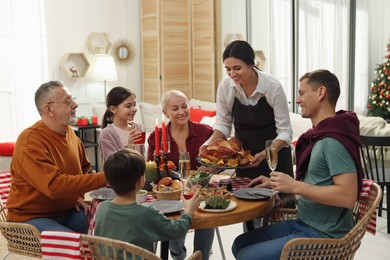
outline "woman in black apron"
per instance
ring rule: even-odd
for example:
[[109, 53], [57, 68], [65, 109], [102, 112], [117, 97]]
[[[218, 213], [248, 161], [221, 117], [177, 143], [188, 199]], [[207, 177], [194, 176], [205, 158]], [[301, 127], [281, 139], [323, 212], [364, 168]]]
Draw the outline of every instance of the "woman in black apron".
[[234, 125], [235, 135], [242, 143], [245, 150], [250, 150], [251, 154], [255, 157], [251, 164], [254, 167], [243, 169], [237, 169], [236, 174], [240, 177], [248, 177], [253, 179], [261, 175], [269, 176], [270, 170], [265, 159], [265, 140], [274, 139], [278, 149], [278, 164], [276, 170], [293, 176], [292, 158], [290, 145], [292, 138], [292, 130], [289, 115], [287, 100], [283, 88], [277, 79], [272, 76], [259, 70], [254, 64], [255, 55], [251, 46], [245, 41], [237, 40], [229, 44], [226, 48], [223, 54], [223, 60], [228, 76], [221, 81], [218, 88], [217, 97], [217, 116], [213, 134], [205, 144], [221, 138], [226, 138], [230, 136], [232, 125]]

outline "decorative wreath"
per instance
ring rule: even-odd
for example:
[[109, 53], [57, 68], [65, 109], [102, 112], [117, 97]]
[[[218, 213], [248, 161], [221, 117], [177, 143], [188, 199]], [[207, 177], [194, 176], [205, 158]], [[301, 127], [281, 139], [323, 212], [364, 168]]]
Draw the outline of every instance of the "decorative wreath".
[[123, 66], [128, 64], [126, 63], [130, 63], [134, 60], [135, 56], [135, 48], [134, 44], [129, 41], [125, 39], [119, 39], [119, 40], [115, 42], [113, 47], [112, 50], [112, 55], [114, 58], [117, 64]]

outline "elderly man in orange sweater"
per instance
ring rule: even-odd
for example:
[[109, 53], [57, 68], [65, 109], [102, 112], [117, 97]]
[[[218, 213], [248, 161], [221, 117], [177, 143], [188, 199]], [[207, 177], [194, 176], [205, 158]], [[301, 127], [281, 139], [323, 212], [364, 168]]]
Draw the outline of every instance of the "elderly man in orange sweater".
[[45, 230], [70, 231], [82, 233], [87, 233], [88, 220], [87, 216], [89, 208], [88, 204], [84, 202], [84, 193], [102, 187], [106, 186], [106, 181], [103, 173], [89, 174], [87, 173], [91, 165], [86, 155], [85, 149], [81, 141], [70, 127], [76, 120], [76, 111], [77, 105], [68, 88], [58, 81], [51, 81], [41, 85], [35, 93], [35, 103], [40, 115], [41, 119], [20, 134], [16, 143], [10, 171], [13, 179], [7, 204], [9, 221], [22, 222], [32, 224], [41, 232]]

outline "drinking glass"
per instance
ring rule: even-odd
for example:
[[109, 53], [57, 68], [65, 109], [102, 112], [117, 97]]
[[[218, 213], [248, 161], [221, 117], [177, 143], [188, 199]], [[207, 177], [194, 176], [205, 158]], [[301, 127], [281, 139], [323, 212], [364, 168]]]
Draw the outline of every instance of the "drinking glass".
[[139, 124], [141, 125], [138, 125], [138, 129], [141, 135], [141, 139], [135, 142], [135, 144], [144, 144], [145, 142], [146, 137], [146, 133], [145, 128], [143, 124]]
[[267, 162], [269, 167], [271, 171], [275, 171], [276, 168], [278, 163], [278, 154], [276, 144], [272, 141], [274, 140], [266, 140], [265, 142], [266, 156]]
[[189, 175], [190, 169], [190, 157], [189, 152], [180, 152], [179, 155], [179, 169], [180, 177], [183, 179], [181, 180], [186, 180]]

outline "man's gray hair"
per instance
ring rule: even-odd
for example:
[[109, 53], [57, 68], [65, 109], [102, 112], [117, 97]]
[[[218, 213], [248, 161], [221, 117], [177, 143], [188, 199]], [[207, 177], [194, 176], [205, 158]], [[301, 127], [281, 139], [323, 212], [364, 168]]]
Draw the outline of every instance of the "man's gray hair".
[[61, 81], [51, 81], [44, 83], [39, 87], [35, 93], [35, 104], [38, 111], [40, 115], [42, 115], [43, 107], [47, 99], [48, 96], [49, 98], [52, 94], [54, 88], [59, 87], [64, 87], [64, 83]]

